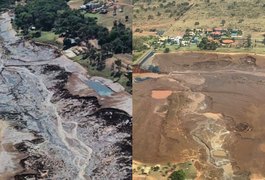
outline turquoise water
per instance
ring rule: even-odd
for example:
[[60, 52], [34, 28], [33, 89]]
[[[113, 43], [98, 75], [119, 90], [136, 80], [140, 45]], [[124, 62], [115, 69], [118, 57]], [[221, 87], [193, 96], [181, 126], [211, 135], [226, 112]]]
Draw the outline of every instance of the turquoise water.
[[90, 80], [87, 80], [87, 85], [94, 90], [101, 96], [110, 96], [113, 92], [111, 89], [104, 85], [98, 82]]

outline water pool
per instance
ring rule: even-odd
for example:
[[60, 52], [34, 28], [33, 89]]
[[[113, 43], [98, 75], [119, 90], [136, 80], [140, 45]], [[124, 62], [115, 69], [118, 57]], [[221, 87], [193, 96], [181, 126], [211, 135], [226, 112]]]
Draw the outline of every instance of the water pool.
[[94, 90], [101, 96], [110, 96], [113, 92], [110, 88], [104, 85], [99, 82], [90, 80], [88, 80], [86, 81], [88, 86]]

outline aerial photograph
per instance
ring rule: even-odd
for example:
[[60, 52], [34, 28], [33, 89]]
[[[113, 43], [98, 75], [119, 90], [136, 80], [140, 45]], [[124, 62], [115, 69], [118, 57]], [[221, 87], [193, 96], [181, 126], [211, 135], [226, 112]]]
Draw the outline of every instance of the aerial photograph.
[[265, 180], [265, 96], [265, 0], [142, 0], [134, 0], [132, 29], [133, 33], [133, 156], [132, 172], [134, 180], [193, 180]]
[[39, 0], [0, 0], [0, 180], [101, 180], [119, 180], [132, 179], [132, 172], [131, 168], [132, 160], [132, 40], [132, 4], [130, 0]]

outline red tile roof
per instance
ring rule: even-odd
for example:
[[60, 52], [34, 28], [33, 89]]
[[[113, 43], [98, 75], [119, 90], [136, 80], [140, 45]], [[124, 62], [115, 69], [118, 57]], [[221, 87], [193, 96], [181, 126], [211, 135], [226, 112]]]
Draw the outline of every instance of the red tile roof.
[[214, 32], [211, 34], [216, 35], [221, 35], [221, 32]]
[[230, 39], [225, 39], [227, 40], [222, 40], [222, 43], [225, 44], [229, 44], [234, 43], [234, 41]]
[[224, 29], [220, 27], [217, 28], [214, 28], [214, 31], [222, 31]]

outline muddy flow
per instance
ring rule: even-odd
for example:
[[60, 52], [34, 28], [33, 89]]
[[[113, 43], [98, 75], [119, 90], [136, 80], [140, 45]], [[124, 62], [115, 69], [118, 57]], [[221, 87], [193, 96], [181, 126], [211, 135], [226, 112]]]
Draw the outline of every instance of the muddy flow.
[[[265, 57], [250, 55], [230, 55], [229, 59], [229, 63], [223, 61], [223, 57], [229, 55], [221, 55], [217, 58], [213, 55], [203, 55], [201, 59], [197, 57], [202, 55], [192, 54], [184, 55], [166, 55], [168, 59], [161, 62], [164, 56], [156, 57], [154, 63], [161, 64], [165, 63], [170, 67], [175, 67], [175, 70], [159, 76], [148, 74], [146, 80], [134, 84], [134, 118], [133, 135], [134, 141], [133, 154], [134, 160], [144, 163], [159, 164], [171, 162], [175, 163], [192, 162], [197, 171], [197, 179], [264, 179], [265, 160], [264, 145], [265, 141], [264, 110], [265, 100], [264, 96], [265, 88], [265, 74], [264, 63]], [[140, 110], [145, 107], [150, 107], [147, 113]], [[160, 68], [166, 72], [166, 67]], [[145, 76], [142, 74], [138, 76], [142, 78]], [[144, 96], [146, 98], [139, 103]]]
[[[68, 88], [78, 89], [84, 86], [77, 84], [85, 77], [81, 67], [71, 61], [59, 56], [55, 49], [45, 46], [37, 46], [33, 43], [22, 40], [17, 37], [10, 26], [10, 17], [8, 13], [4, 13], [1, 17], [0, 24], [1, 35], [0, 48], [0, 161], [2, 162], [0, 168], [0, 179], [92, 179], [129, 179], [131, 175], [131, 117], [126, 111], [113, 108], [107, 108], [109, 104], [103, 104], [99, 100], [100, 96], [96, 95], [89, 89], [85, 91], [90, 95], [78, 95], [78, 93], [72, 94]], [[69, 78], [75, 75], [77, 83], [71, 88], [69, 84]]]

